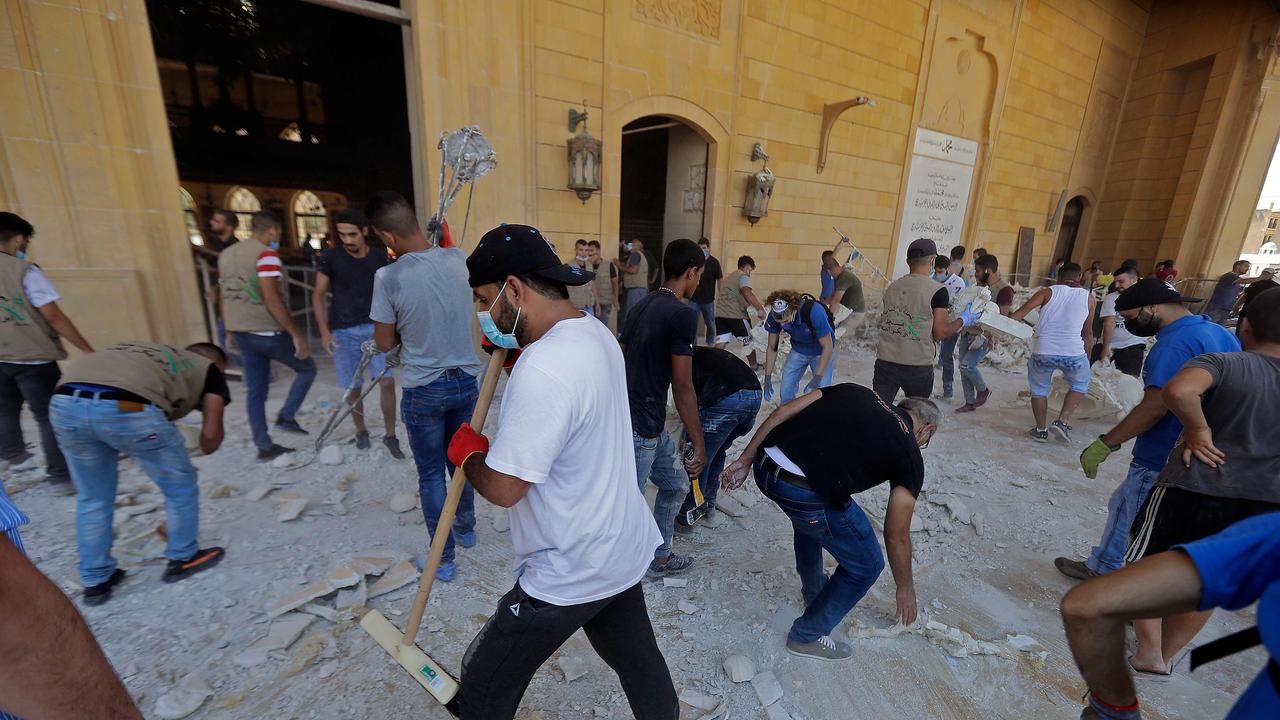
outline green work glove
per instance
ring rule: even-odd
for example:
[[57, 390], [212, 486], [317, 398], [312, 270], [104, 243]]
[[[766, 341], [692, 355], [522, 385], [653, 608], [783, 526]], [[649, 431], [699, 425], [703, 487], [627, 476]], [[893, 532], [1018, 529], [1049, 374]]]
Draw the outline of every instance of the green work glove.
[[1080, 463], [1086, 477], [1090, 479], [1096, 479], [1098, 467], [1113, 452], [1119, 449], [1119, 446], [1110, 446], [1100, 436], [1080, 454]]

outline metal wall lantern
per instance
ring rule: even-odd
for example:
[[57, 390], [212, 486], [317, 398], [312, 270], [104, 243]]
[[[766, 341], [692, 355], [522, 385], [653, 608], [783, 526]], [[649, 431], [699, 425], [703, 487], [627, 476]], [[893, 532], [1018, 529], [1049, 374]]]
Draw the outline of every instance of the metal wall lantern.
[[601, 156], [602, 142], [588, 133], [586, 124], [588, 116], [584, 101], [584, 110], [579, 112], [572, 108], [568, 111], [569, 121], [569, 131], [573, 132], [581, 122], [583, 131], [570, 138], [567, 144], [568, 156], [568, 188], [574, 191], [584, 205], [593, 193], [601, 189]]
[[753, 225], [768, 214], [768, 207], [773, 191], [776, 179], [774, 175], [767, 167], [768, 156], [760, 143], [755, 143], [752, 150], [752, 161], [762, 160], [766, 163], [761, 169], [749, 176], [743, 208], [743, 213], [747, 218], [750, 224]]

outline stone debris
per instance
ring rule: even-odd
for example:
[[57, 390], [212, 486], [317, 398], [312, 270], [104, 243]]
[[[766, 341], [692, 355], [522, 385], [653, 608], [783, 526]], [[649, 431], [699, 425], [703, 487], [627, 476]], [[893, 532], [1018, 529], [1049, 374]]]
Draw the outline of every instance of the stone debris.
[[1010, 480], [1010, 482], [1013, 486], [1021, 488], [1025, 488], [1030, 487], [1031, 483], [1024, 479], [1019, 478], [1015, 478]]
[[319, 452], [318, 459], [321, 464], [333, 466], [342, 464], [344, 460], [342, 451], [340, 447], [336, 445], [327, 445]]
[[589, 668], [589, 663], [587, 659], [581, 655], [570, 653], [564, 653], [559, 656], [557, 660], [557, 665], [563, 674], [565, 682], [571, 682], [587, 675]]
[[687, 579], [681, 578], [663, 577], [663, 586], [670, 588], [683, 588], [687, 587], [688, 581]]
[[371, 553], [352, 554], [348, 564], [354, 570], [365, 575], [382, 575], [398, 559], [398, 555], [386, 553]]
[[1044, 648], [1039, 641], [1032, 637], [1024, 634], [1017, 634], [1015, 635], [1007, 635], [1006, 640], [1009, 645], [1020, 651], [1032, 653]]
[[416, 508], [419, 502], [419, 494], [410, 492], [401, 492], [392, 496], [388, 502], [388, 508], [397, 513], [402, 513], [410, 511]]
[[689, 600], [681, 598], [677, 604], [677, 609], [682, 613], [690, 615], [698, 613], [701, 609], [701, 608]]
[[341, 619], [341, 614], [337, 611], [331, 608], [312, 602], [301, 607], [300, 611], [326, 620], [330, 622], [339, 622]]
[[767, 720], [791, 720], [791, 716], [779, 702], [765, 707]]
[[334, 604], [339, 610], [346, 610], [364, 608], [368, 601], [368, 587], [364, 578], [361, 578], [360, 582], [351, 588], [340, 589], [337, 594]]
[[199, 675], [192, 673], [186, 675], [168, 692], [160, 696], [156, 703], [154, 712], [156, 717], [165, 720], [179, 720], [188, 716], [195, 712], [213, 693], [207, 682]]
[[679, 695], [679, 700], [690, 707], [700, 710], [707, 711], [712, 711], [716, 709], [720, 706], [720, 701], [717, 697], [692, 689], [685, 689]]
[[269, 607], [267, 612], [268, 618], [274, 618], [285, 613], [300, 608], [310, 602], [342, 588], [350, 587], [359, 583], [363, 576], [346, 564], [335, 568], [329, 572], [324, 580], [312, 583], [297, 592], [283, 598]]
[[228, 484], [221, 484], [211, 490], [208, 494], [208, 499], [223, 499], [233, 497], [236, 490], [235, 486]]
[[261, 500], [275, 489], [275, 486], [271, 484], [260, 484], [249, 490], [245, 495], [246, 499], [257, 502]]
[[301, 613], [289, 613], [279, 617], [272, 622], [267, 635], [252, 644], [244, 651], [235, 657], [234, 662], [241, 667], [252, 667], [268, 662], [271, 651], [288, 649], [315, 619], [312, 615]]
[[923, 531], [925, 528], [924, 520], [919, 515], [913, 514], [910, 523], [910, 532], [914, 533]]
[[973, 514], [961, 500], [955, 499], [947, 499], [945, 505], [950, 515], [951, 519], [964, 524], [970, 524]]
[[506, 509], [496, 508], [491, 518], [491, 522], [494, 530], [499, 533], [504, 533], [508, 532], [510, 527], [509, 513]]
[[290, 467], [296, 462], [292, 452], [289, 452], [281, 455], [272, 460], [271, 467], [277, 469], [282, 469]]
[[368, 588], [368, 598], [372, 599], [381, 595], [391, 592], [412, 582], [418, 578], [418, 571], [409, 560], [401, 560]]
[[285, 497], [283, 493], [274, 498], [280, 503], [277, 510], [277, 520], [281, 522], [287, 522], [297, 519], [305, 509], [307, 505], [307, 499], [303, 497]]
[[732, 682], [737, 683], [749, 682], [755, 677], [756, 669], [754, 662], [743, 655], [735, 654], [729, 656], [724, 660], [723, 665], [726, 673]]
[[1016, 659], [1016, 653], [1006, 648], [991, 642], [978, 640], [965, 631], [929, 619], [924, 625], [917, 623], [911, 626], [898, 624], [889, 628], [877, 629], [860, 629], [850, 634], [850, 638], [895, 638], [903, 634], [919, 634], [933, 644], [943, 647], [952, 658], [960, 658], [978, 655], [994, 655], [1009, 659]]
[[781, 699], [784, 693], [778, 680], [772, 671], [768, 671], [755, 675], [751, 681], [762, 707], [767, 707]]

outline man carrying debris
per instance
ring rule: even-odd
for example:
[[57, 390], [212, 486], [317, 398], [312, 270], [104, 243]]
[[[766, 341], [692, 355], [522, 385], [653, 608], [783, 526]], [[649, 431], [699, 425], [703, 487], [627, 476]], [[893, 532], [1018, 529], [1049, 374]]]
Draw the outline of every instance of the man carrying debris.
[[783, 367], [780, 402], [786, 404], [797, 396], [800, 382], [807, 368], [812, 378], [804, 390], [807, 392], [833, 384], [835, 365], [834, 331], [828, 309], [815, 299], [791, 290], [776, 290], [766, 298], [771, 308], [765, 320], [764, 326], [768, 334], [764, 376], [764, 399], [771, 402], [773, 394], [773, 373], [782, 331], [790, 335], [791, 350]]
[[[318, 260], [315, 285], [312, 295], [312, 304], [323, 347], [333, 356], [338, 385], [344, 390], [344, 402], [354, 406], [351, 416], [357, 431], [355, 440], [357, 449], [366, 450], [371, 447], [369, 432], [365, 423], [363, 399], [358, 402], [365, 379], [372, 381], [379, 377], [386, 365], [385, 355], [379, 352], [370, 359], [366, 369], [367, 377], [356, 377], [356, 370], [362, 359], [364, 343], [373, 339], [374, 325], [369, 316], [376, 271], [390, 263], [385, 247], [370, 247], [367, 240], [368, 222], [363, 213], [355, 209], [344, 209], [335, 213], [333, 220], [340, 246], [325, 249]], [[379, 396], [385, 432], [383, 443], [394, 459], [404, 459], [396, 434], [396, 400], [394, 375], [388, 374], [379, 380]], [[326, 313], [326, 299], [331, 288], [334, 301]]]
[[[949, 305], [966, 289], [965, 279], [956, 272], [963, 269], [959, 262], [939, 254], [935, 259], [934, 270], [931, 277], [947, 289]], [[958, 333], [940, 341], [938, 353], [938, 359], [942, 374], [943, 390], [940, 399], [951, 401], [953, 394], [955, 359], [955, 349], [962, 334]], [[957, 246], [951, 250], [953, 255], [958, 251], [963, 258], [964, 247]]]
[[[833, 630], [868, 591], [884, 568], [884, 558], [869, 520], [852, 496], [889, 481], [891, 487], [883, 525], [885, 544], [896, 587], [897, 620], [908, 625], [916, 621], [917, 601], [913, 583], [910, 526], [915, 503], [925, 481], [921, 449], [927, 446], [940, 421], [939, 409], [930, 399], [909, 397], [893, 407], [879, 394], [856, 384], [841, 384], [814, 391], [776, 409], [755, 434], [741, 456], [725, 469], [720, 481], [727, 491], [740, 487], [751, 469], [758, 487], [792, 520], [794, 552], [806, 607], [803, 615], [793, 622], [785, 645], [791, 654], [826, 660], [850, 658], [852, 647], [829, 636]], [[835, 558], [839, 566], [828, 579], [823, 570], [823, 549]]]
[[[980, 363], [993, 347], [994, 337], [978, 327], [967, 327], [962, 330], [958, 344], [958, 361], [962, 387], [965, 403], [954, 412], [961, 413], [972, 412], [986, 403], [991, 393], [980, 370]], [[989, 288], [991, 300], [998, 308], [1001, 315], [1009, 316], [1014, 298], [1013, 288], [1000, 276], [997, 256], [983, 252], [974, 261], [976, 283], [980, 286]]]
[[900, 389], [909, 397], [930, 397], [934, 382], [933, 366], [936, 343], [955, 335], [964, 326], [976, 323], [976, 316], [970, 314], [952, 321], [949, 316], [950, 301], [947, 289], [929, 276], [934, 267], [937, 248], [933, 240], [921, 238], [910, 243], [907, 252], [909, 273], [889, 284], [884, 291], [872, 387], [887, 402], [893, 403]]
[[173, 422], [198, 409], [203, 416], [198, 446], [205, 455], [216, 451], [223, 441], [223, 412], [231, 397], [225, 379], [226, 355], [212, 343], [197, 343], [182, 350], [155, 343], [129, 342], [85, 355], [71, 363], [51, 403], [51, 421], [66, 455], [77, 493], [76, 520], [79, 572], [86, 605], [102, 605], [126, 575], [111, 555], [119, 454], [132, 456], [164, 494], [168, 523], [165, 557], [169, 560], [161, 579], [168, 584], [215, 566], [225, 556], [222, 547], [198, 548], [199, 494], [196, 470], [189, 459], [185, 439]]
[[[1086, 477], [1095, 479], [1100, 465], [1125, 442], [1136, 437], [1128, 472], [1109, 500], [1107, 521], [1100, 541], [1085, 562], [1058, 556], [1054, 562], [1059, 571], [1071, 578], [1081, 579], [1114, 571], [1123, 565], [1131, 527], [1183, 429], [1177, 417], [1168, 411], [1162, 397], [1162, 390], [1189, 360], [1205, 353], [1239, 351], [1239, 344], [1229, 331], [1201, 316], [1191, 314], [1183, 305], [1184, 299], [1170, 285], [1152, 276], [1127, 287], [1113, 304], [1124, 326], [1132, 325], [1134, 335], [1140, 339], [1155, 335], [1156, 341], [1146, 361], [1142, 378], [1145, 388], [1142, 401], [1108, 432], [1100, 436], [1080, 454], [1080, 463]], [[1126, 269], [1115, 279], [1118, 285], [1131, 276], [1132, 270]]]
[[1131, 333], [1125, 327], [1123, 319], [1116, 311], [1116, 303], [1121, 293], [1139, 281], [1135, 268], [1123, 267], [1113, 273], [1114, 290], [1107, 293], [1104, 298], [1100, 314], [1102, 321], [1102, 342], [1100, 346], [1099, 359], [1103, 362], [1112, 361], [1121, 372], [1136, 377], [1141, 377], [1144, 355], [1146, 351], [1146, 340]]
[[68, 488], [69, 475], [65, 458], [59, 448], [48, 414], [50, 399], [61, 375], [57, 362], [67, 357], [60, 338], [65, 337], [82, 352], [91, 353], [92, 348], [56, 303], [61, 298], [38, 265], [26, 261], [27, 251], [35, 231], [31, 224], [16, 214], [0, 211], [0, 459], [14, 466], [25, 462], [32, 456], [26, 450], [20, 420], [23, 403], [29, 407], [40, 429], [48, 481]]
[[[470, 417], [478, 396], [476, 377], [482, 367], [473, 350], [470, 290], [465, 281], [465, 254], [457, 247], [437, 247], [424, 233], [408, 200], [393, 191], [376, 192], [365, 211], [372, 227], [399, 259], [376, 272], [370, 314], [374, 324], [374, 338], [378, 351], [387, 352], [399, 343], [403, 391], [401, 411], [417, 470], [421, 506], [428, 531], [434, 536], [447, 493], [447, 478], [454, 470], [446, 455], [448, 439]], [[454, 540], [467, 549], [476, 544], [474, 492], [470, 484], [464, 488], [436, 577], [445, 583], [455, 579]]]
[[293, 449], [274, 443], [268, 431], [265, 406], [270, 384], [270, 364], [274, 360], [292, 369], [296, 375], [275, 423], [276, 430], [301, 435], [308, 434], [294, 419], [317, 373], [315, 361], [310, 356], [309, 340], [294, 324], [286, 304], [287, 285], [278, 253], [282, 222], [271, 211], [259, 211], [253, 215], [250, 240], [236, 243], [223, 251], [219, 257], [221, 307], [227, 328], [241, 354], [246, 388], [246, 410], [259, 461], [269, 461]]
[[[1035, 426], [1028, 431], [1028, 436], [1038, 442], [1048, 442], [1050, 428], [1061, 441], [1070, 443], [1072, 427], [1067, 423], [1089, 389], [1091, 372], [1086, 348], [1092, 347], [1094, 303], [1093, 295], [1079, 284], [1083, 271], [1077, 263], [1067, 261], [1058, 267], [1055, 284], [1038, 291], [1009, 317], [1020, 322], [1033, 310], [1039, 308], [1039, 317], [1035, 325], [1031, 356], [1028, 360], [1028, 375]], [[1051, 381], [1055, 371], [1061, 371], [1069, 387], [1058, 416], [1051, 425], [1047, 425], [1048, 397]]]
[[[459, 701], [462, 718], [492, 720], [512, 718], [529, 682], [538, 668], [580, 628], [603, 660], [617, 673], [634, 716], [643, 720], [676, 720], [679, 711], [675, 689], [649, 620], [641, 582], [662, 539], [636, 485], [623, 352], [605, 326], [571, 306], [566, 286], [590, 280], [590, 274], [562, 265], [536, 228], [521, 225], [504, 225], [487, 232], [466, 262], [486, 337], [500, 348], [523, 348], [517, 361], [509, 355], [510, 374], [502, 400], [493, 444], [465, 423], [452, 438], [448, 454], [485, 498], [509, 510], [517, 580], [464, 654]], [[645, 304], [638, 304], [634, 317], [644, 322]]]
[[[765, 308], [754, 293], [751, 277], [756, 267], [754, 260], [749, 256], [744, 255], [738, 259], [737, 270], [725, 277], [720, 286], [719, 295], [716, 300], [715, 317], [715, 347], [723, 349], [731, 342], [736, 340], [748, 346], [751, 342], [751, 323], [748, 307], [754, 307], [760, 318], [764, 318], [766, 314]], [[754, 349], [749, 353], [748, 362], [753, 368], [759, 367]]]
[[[628, 320], [620, 340], [626, 362], [627, 390], [630, 403], [636, 471], [641, 495], [651, 479], [658, 488], [653, 513], [664, 542], [655, 552], [650, 572], [656, 575], [672, 574], [689, 568], [692, 558], [673, 554], [671, 545], [676, 515], [689, 488], [688, 475], [699, 475], [707, 464], [707, 452], [699, 418], [692, 368], [692, 348], [696, 344], [697, 312], [687, 301], [697, 287], [706, 257], [691, 239], [679, 239], [668, 244], [663, 255], [664, 284], [628, 309]], [[687, 475], [678, 471], [675, 443], [664, 429], [669, 388], [694, 453], [683, 462]]]

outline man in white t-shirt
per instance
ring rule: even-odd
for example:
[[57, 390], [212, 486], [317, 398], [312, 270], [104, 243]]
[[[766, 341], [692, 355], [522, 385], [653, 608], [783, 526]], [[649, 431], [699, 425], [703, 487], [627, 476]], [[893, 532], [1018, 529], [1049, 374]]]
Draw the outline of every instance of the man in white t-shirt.
[[1102, 339], [1099, 359], [1104, 362], [1112, 360], [1119, 371], [1134, 377], [1141, 377], [1144, 356], [1146, 349], [1146, 342], [1144, 338], [1135, 336], [1124, 328], [1124, 319], [1116, 312], [1116, 302], [1119, 294], [1138, 281], [1135, 267], [1123, 267], [1114, 274], [1114, 291], [1108, 293], [1104, 298], [1100, 314], [1102, 321]]
[[521, 355], [506, 360], [510, 375], [503, 397], [493, 444], [465, 423], [452, 438], [448, 450], [450, 461], [463, 468], [474, 489], [491, 502], [508, 508], [517, 580], [463, 656], [460, 705], [462, 718], [512, 718], [534, 672], [580, 628], [603, 660], [617, 672], [635, 718], [673, 720], [679, 715], [677, 698], [666, 662], [657, 646], [640, 582], [663, 539], [637, 485], [624, 359], [617, 342], [605, 326], [572, 306], [565, 286], [589, 283], [594, 273], [563, 265], [535, 227], [505, 224], [487, 232], [466, 262], [487, 341]]

